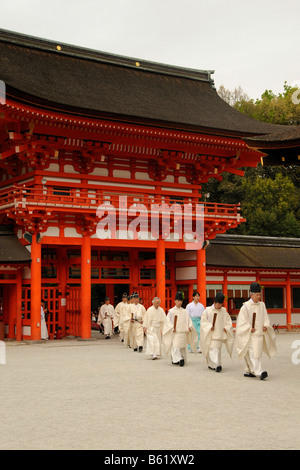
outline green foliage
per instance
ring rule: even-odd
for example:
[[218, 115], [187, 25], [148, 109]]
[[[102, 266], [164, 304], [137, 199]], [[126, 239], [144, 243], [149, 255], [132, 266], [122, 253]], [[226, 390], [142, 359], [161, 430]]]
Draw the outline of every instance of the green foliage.
[[[241, 203], [241, 214], [247, 221], [229, 232], [236, 234], [282, 237], [300, 237], [300, 166], [276, 167], [266, 167], [259, 164], [256, 168], [244, 168], [245, 172], [244, 177], [226, 173], [222, 174], [224, 180], [220, 182], [211, 178], [207, 183], [202, 185], [202, 197], [204, 201], [204, 194], [210, 193], [208, 201], [232, 204]], [[277, 96], [270, 90], [265, 90], [260, 99], [254, 100], [245, 99], [245, 95], [239, 90], [241, 99], [233, 104], [236, 109], [257, 120], [287, 125], [300, 125], [300, 105], [295, 105], [292, 100], [292, 95], [296, 89], [284, 82], [283, 93]], [[233, 94], [222, 88], [223, 97], [229, 96]]]
[[247, 221], [241, 230], [254, 235], [265, 235], [281, 237], [300, 237], [300, 220], [297, 220], [296, 211], [299, 206], [299, 196], [293, 183], [288, 177], [278, 173], [274, 179], [257, 177], [253, 180], [246, 178], [242, 181], [242, 185], [244, 192], [244, 200], [242, 204], [242, 212]]
[[205, 194], [210, 193], [209, 200], [215, 202], [233, 204], [241, 203], [241, 214], [247, 221], [231, 231], [234, 234], [286, 237], [300, 237], [300, 189], [294, 184], [293, 179], [299, 182], [299, 170], [293, 169], [293, 177], [289, 176], [287, 171], [277, 168], [276, 170], [263, 167], [260, 164], [257, 169], [249, 168], [245, 168], [245, 177], [225, 173], [221, 182], [211, 178], [208, 183], [204, 184], [202, 187], [203, 200]]
[[283, 89], [283, 93], [279, 93], [277, 97], [271, 90], [265, 90], [260, 99], [255, 100], [245, 100], [243, 99], [235, 102], [234, 107], [239, 111], [255, 119], [266, 122], [270, 122], [275, 124], [290, 125], [300, 125], [300, 106], [293, 103], [292, 96], [297, 89], [296, 87], [289, 86], [285, 81]]

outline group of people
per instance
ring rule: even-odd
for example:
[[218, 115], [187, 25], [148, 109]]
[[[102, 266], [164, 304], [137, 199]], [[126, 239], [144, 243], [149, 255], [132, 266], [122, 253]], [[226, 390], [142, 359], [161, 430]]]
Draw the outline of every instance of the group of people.
[[265, 305], [261, 300], [261, 285], [255, 282], [250, 285], [250, 299], [244, 303], [240, 310], [237, 320], [235, 336], [231, 318], [224, 305], [225, 297], [222, 292], [217, 292], [213, 304], [206, 308], [200, 303], [200, 296], [198, 292], [193, 293], [193, 301], [187, 305], [186, 309], [182, 307], [183, 299], [183, 292], [177, 292], [175, 299], [175, 306], [168, 311], [167, 316], [160, 305], [161, 301], [159, 297], [154, 297], [151, 307], [147, 309], [141, 304], [138, 293], [134, 293], [129, 297], [124, 293], [121, 302], [114, 308], [110, 303], [109, 297], [105, 299], [105, 304], [99, 309], [98, 324], [103, 324], [105, 337], [109, 339], [113, 332], [113, 328], [118, 327], [120, 339], [126, 347], [141, 352], [145, 349], [145, 353], [151, 356], [153, 360], [165, 355], [170, 355], [172, 364], [183, 366], [187, 363], [187, 350], [196, 353], [203, 353], [209, 369], [218, 372], [222, 371], [221, 351], [224, 344], [230, 357], [233, 351], [234, 339], [239, 358], [243, 358], [245, 362], [244, 377], [259, 377], [262, 381], [268, 376], [267, 371], [262, 368], [262, 355], [264, 351], [271, 358], [276, 352], [275, 334], [268, 315]]

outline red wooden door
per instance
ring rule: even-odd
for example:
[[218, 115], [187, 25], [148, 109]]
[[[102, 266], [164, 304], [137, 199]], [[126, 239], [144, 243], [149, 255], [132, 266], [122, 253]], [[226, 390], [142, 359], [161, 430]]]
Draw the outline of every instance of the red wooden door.
[[67, 286], [66, 305], [66, 335], [76, 336], [76, 337], [80, 336], [81, 316], [81, 306], [80, 302], [81, 298], [81, 286]]

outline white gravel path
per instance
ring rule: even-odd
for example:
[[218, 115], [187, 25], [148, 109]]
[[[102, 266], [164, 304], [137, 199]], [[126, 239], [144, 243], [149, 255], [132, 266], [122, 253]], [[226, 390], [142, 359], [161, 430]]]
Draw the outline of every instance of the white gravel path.
[[[292, 363], [292, 354], [300, 360], [300, 333], [277, 333], [277, 356], [271, 359], [265, 356], [263, 363], [270, 376], [265, 381], [243, 377], [244, 364], [237, 357], [235, 352], [231, 360], [223, 347], [223, 371], [219, 373], [208, 370], [203, 355], [188, 353], [188, 365], [181, 367], [172, 365], [169, 357], [153, 361], [144, 354], [125, 348], [117, 337], [107, 340], [94, 331], [92, 340], [84, 341], [69, 339], [30, 343], [6, 342], [7, 363], [0, 366], [0, 449], [12, 450], [90, 450], [191, 450], [214, 449], [300, 449], [300, 364]], [[299, 341], [297, 348], [299, 352], [291, 347], [295, 341]]]

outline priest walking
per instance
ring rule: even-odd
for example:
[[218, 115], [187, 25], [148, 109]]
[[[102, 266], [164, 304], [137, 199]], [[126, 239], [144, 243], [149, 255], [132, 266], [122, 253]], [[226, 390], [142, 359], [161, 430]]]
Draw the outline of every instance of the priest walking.
[[[172, 363], [182, 366], [187, 362], [186, 352], [188, 343], [189, 345], [190, 343], [192, 351], [196, 351], [198, 336], [192, 321], [186, 309], [182, 309], [183, 296], [181, 292], [177, 292], [175, 299], [175, 307], [169, 310], [167, 317], [167, 322], [164, 328], [163, 335], [163, 342], [166, 354], [171, 353]], [[169, 328], [170, 324], [172, 325], [172, 329]]]
[[221, 292], [217, 292], [215, 298], [213, 305], [205, 309], [202, 315], [200, 333], [200, 342], [202, 351], [207, 361], [209, 369], [215, 370], [217, 372], [221, 372], [222, 368], [221, 357], [221, 352], [223, 344], [225, 344], [227, 351], [231, 357], [232, 354], [234, 337], [233, 336], [233, 331], [231, 317], [223, 306], [225, 298], [224, 294]]
[[139, 297], [138, 293], [133, 293], [133, 303], [129, 304], [127, 311], [130, 315], [130, 319], [128, 337], [130, 347], [135, 351], [143, 352], [144, 341], [143, 320], [146, 310], [144, 306], [139, 303]]
[[262, 356], [263, 352], [270, 357], [274, 356], [276, 352], [276, 346], [275, 333], [271, 324], [264, 302], [260, 302], [261, 294], [261, 287], [259, 283], [255, 282], [250, 285], [250, 299], [244, 303], [240, 310], [237, 320], [236, 333], [236, 346], [239, 357], [244, 358], [246, 367], [245, 368], [244, 377], [259, 377], [263, 381], [268, 375], [267, 371], [262, 366]]
[[159, 297], [154, 297], [153, 302], [152, 300], [153, 305], [147, 309], [146, 313], [143, 320], [144, 334], [145, 332], [147, 340], [146, 345], [146, 349], [145, 354], [152, 356], [153, 360], [158, 358], [158, 357], [162, 356], [162, 331], [163, 331], [167, 321], [166, 315], [164, 311], [160, 306], [161, 300]]
[[119, 337], [121, 342], [124, 342], [124, 338], [125, 334], [124, 329], [124, 314], [128, 306], [128, 297], [127, 293], [123, 293], [122, 297], [122, 301], [117, 304], [115, 308], [115, 313], [114, 326], [119, 328]]
[[99, 313], [97, 322], [99, 325], [102, 324], [104, 328], [105, 339], [110, 339], [110, 338], [113, 333], [113, 322], [115, 313], [113, 305], [110, 304], [110, 299], [111, 298], [107, 297], [105, 299], [105, 303], [103, 304], [99, 310]]

